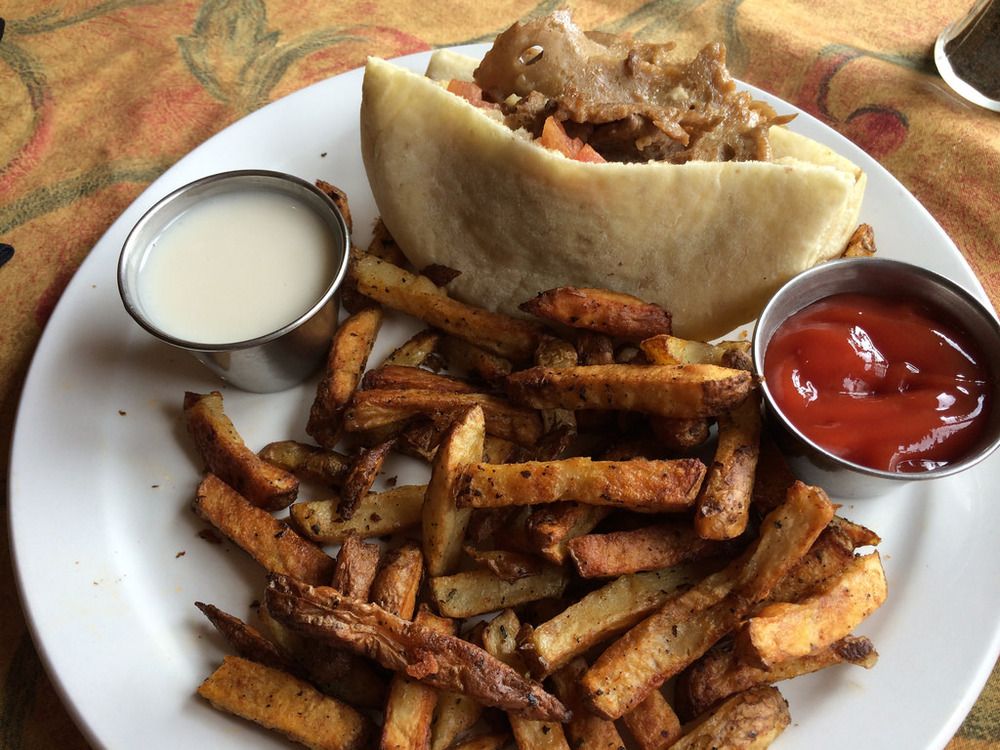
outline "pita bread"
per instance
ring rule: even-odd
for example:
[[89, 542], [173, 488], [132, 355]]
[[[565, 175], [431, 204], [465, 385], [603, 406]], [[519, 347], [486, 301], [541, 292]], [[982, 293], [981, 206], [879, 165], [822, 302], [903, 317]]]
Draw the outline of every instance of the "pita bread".
[[[514, 131], [434, 81], [373, 57], [366, 66], [361, 113], [362, 152], [367, 174], [382, 219], [409, 259], [419, 268], [437, 263], [463, 271], [448, 287], [460, 299], [494, 310], [517, 313], [517, 305], [545, 289], [567, 285], [601, 287], [632, 294], [670, 309], [676, 335], [708, 341], [754, 319], [777, 287], [797, 273], [841, 253], [857, 220], [866, 179], [861, 169], [820, 144], [780, 127], [772, 128], [772, 162], [597, 164], [576, 162], [532, 142], [527, 133]], [[428, 71], [435, 77], [470, 79], [477, 61], [441, 51], [433, 57]]]

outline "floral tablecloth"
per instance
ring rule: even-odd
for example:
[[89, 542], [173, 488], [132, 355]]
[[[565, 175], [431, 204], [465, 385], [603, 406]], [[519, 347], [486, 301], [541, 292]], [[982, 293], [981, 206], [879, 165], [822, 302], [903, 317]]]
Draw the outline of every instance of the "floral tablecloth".
[[[0, 357], [0, 476], [6, 484], [14, 412], [32, 354], [65, 285], [101, 234], [152, 180], [203, 140], [262, 105], [312, 83], [362, 65], [368, 54], [391, 57], [436, 47], [487, 40], [515, 20], [548, 12], [561, 4], [545, 1], [325, 0], [199, 0], [153, 2], [146, 0], [7, 1], [0, 8], [5, 24], [0, 49]], [[706, 40], [724, 40], [733, 74], [800, 106], [857, 143], [890, 170], [926, 206], [956, 242], [996, 305], [1000, 290], [1000, 117], [955, 97], [937, 74], [931, 52], [939, 30], [968, 10], [971, 0], [916, 0], [873, 3], [863, 0], [581, 0], [573, 4], [575, 19], [585, 28], [632, 33], [640, 39], [677, 41], [680, 51], [693, 54]], [[86, 747], [42, 668], [20, 611], [8, 554], [0, 569], [0, 747], [21, 749]], [[996, 670], [948, 750], [1000, 748], [1000, 674]]]

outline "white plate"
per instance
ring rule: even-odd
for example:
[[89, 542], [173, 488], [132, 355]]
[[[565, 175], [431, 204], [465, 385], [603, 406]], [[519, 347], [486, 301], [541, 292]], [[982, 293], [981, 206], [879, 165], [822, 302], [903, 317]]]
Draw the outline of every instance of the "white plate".
[[[358, 117], [362, 72], [358, 69], [302, 90], [251, 115], [206, 142], [158, 179], [111, 227], [76, 274], [46, 328], [24, 388], [13, 445], [9, 500], [13, 552], [28, 621], [51, 678], [92, 744], [111, 748], [288, 747], [286, 742], [243, 721], [217, 713], [193, 693], [220, 660], [224, 647], [192, 604], [201, 599], [243, 616], [262, 590], [263, 574], [232, 545], [213, 545], [195, 536], [204, 526], [188, 508], [199, 477], [199, 463], [181, 426], [180, 409], [184, 390], [204, 391], [219, 385], [190, 358], [150, 339], [122, 310], [115, 283], [115, 262], [126, 233], [146, 208], [172, 189], [207, 174], [238, 168], [267, 168], [334, 182], [348, 192], [360, 236], [370, 227], [375, 211], [359, 155]], [[844, 515], [879, 531], [890, 588], [889, 602], [861, 627], [882, 654], [875, 670], [840, 667], [782, 684], [794, 720], [777, 745], [783, 749], [856, 747], [941, 748], [954, 733], [983, 685], [1000, 651], [1000, 551], [993, 533], [1000, 525], [1000, 506], [989, 491], [1000, 474], [1000, 453], [962, 476], [900, 489], [890, 496], [845, 507]], [[982, 289], [950, 239], [910, 194], [869, 156], [810, 116], [800, 113], [791, 127], [833, 147], [863, 167], [870, 177], [861, 219], [875, 226], [880, 255], [909, 260], [948, 276], [986, 299]], [[315, 387], [311, 384], [272, 396], [226, 390], [226, 409], [251, 447], [290, 437], [304, 439], [303, 426]], [[410, 327], [399, 319], [385, 327], [376, 359]], [[421, 71], [429, 55], [419, 53], [400, 62]], [[754, 92], [784, 112], [795, 108], [761, 92]], [[485, 46], [458, 50], [481, 56]]]

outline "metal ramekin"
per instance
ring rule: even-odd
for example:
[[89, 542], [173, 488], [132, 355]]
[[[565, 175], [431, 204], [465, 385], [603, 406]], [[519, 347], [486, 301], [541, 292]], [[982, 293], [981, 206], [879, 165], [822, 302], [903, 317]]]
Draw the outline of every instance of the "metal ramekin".
[[[244, 390], [255, 392], [272, 392], [286, 389], [299, 383], [313, 373], [323, 361], [338, 322], [339, 288], [346, 273], [349, 256], [349, 235], [344, 219], [330, 198], [312, 184], [289, 174], [263, 170], [240, 170], [211, 175], [188, 184], [167, 195], [146, 212], [131, 231], [124, 244], [118, 264], [118, 286], [124, 306], [137, 323], [158, 339], [189, 352], [226, 382]], [[295, 320], [279, 329], [249, 340], [219, 344], [179, 339], [157, 327], [148, 317], [136, 293], [138, 276], [144, 256], [151, 243], [170, 221], [199, 201], [218, 194], [262, 190], [277, 192], [290, 196], [315, 212], [326, 224], [334, 241], [335, 273], [322, 297], [311, 305]]]
[[[799, 274], [783, 286], [770, 301], [758, 319], [753, 341], [753, 355], [756, 373], [761, 379], [769, 427], [797, 476], [806, 482], [824, 488], [832, 497], [857, 499], [881, 495], [905, 482], [931, 480], [959, 473], [983, 460], [1000, 445], [1000, 324], [993, 314], [962, 287], [939, 275], [914, 265], [886, 259], [858, 258], [829, 261]], [[869, 468], [838, 457], [806, 437], [778, 408], [764, 378], [764, 356], [774, 332], [789, 317], [812, 303], [832, 295], [849, 292], [875, 294], [900, 293], [925, 302], [947, 312], [977, 342], [986, 361], [992, 387], [992, 406], [987, 427], [978, 443], [963, 459], [936, 470], [916, 473], [898, 473]]]

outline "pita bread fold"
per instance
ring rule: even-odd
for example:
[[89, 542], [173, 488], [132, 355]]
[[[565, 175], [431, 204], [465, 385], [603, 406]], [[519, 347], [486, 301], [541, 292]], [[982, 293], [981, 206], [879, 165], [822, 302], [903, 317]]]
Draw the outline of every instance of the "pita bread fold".
[[[463, 272], [449, 287], [456, 297], [490, 309], [511, 312], [540, 291], [559, 286], [598, 286], [635, 295], [671, 310], [676, 335], [701, 339], [718, 337], [755, 318], [771, 294], [792, 275], [841, 253], [856, 224], [866, 178], [859, 168], [820, 144], [782, 128], [772, 128], [773, 162], [594, 164], [573, 161], [532, 142], [526, 133], [514, 131], [429, 79], [372, 57], [366, 66], [361, 113], [362, 152], [368, 178], [383, 221], [416, 268], [439, 263]], [[449, 53], [436, 53], [429, 70], [432, 76], [469, 79], [477, 62]]]

